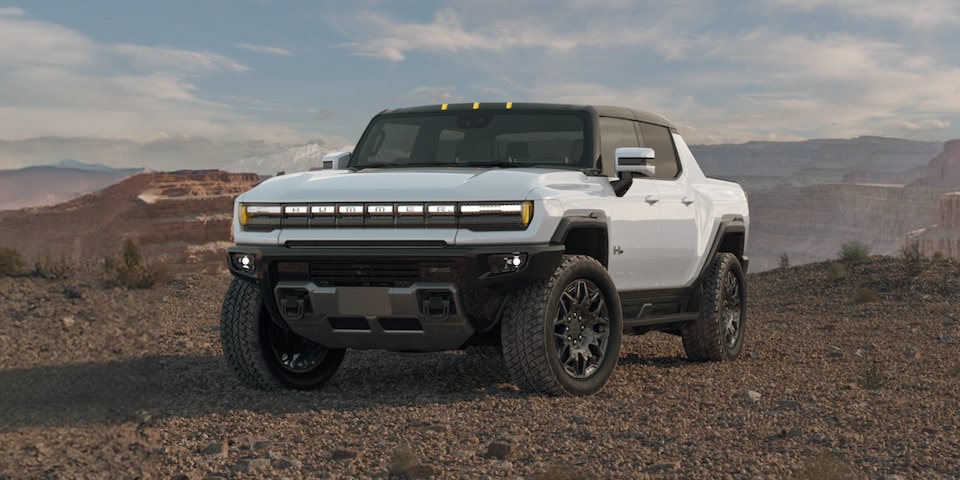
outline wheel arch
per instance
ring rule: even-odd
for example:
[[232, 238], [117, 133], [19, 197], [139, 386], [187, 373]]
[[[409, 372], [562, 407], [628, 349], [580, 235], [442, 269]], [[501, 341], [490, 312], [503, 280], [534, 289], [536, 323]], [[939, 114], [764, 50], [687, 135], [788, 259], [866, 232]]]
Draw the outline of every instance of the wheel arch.
[[690, 292], [687, 304], [687, 311], [699, 311], [702, 292], [702, 286], [710, 270], [713, 258], [719, 253], [730, 253], [737, 257], [743, 273], [747, 272], [749, 260], [745, 253], [745, 248], [747, 229], [745, 220], [741, 217], [722, 221], [718, 227], [712, 243], [703, 260], [703, 264]]
[[608, 220], [606, 214], [601, 211], [591, 211], [572, 216], [563, 217], [560, 222], [551, 239], [552, 244], [564, 245], [566, 255], [585, 255], [595, 258], [604, 268], [608, 268], [609, 243], [608, 230]]

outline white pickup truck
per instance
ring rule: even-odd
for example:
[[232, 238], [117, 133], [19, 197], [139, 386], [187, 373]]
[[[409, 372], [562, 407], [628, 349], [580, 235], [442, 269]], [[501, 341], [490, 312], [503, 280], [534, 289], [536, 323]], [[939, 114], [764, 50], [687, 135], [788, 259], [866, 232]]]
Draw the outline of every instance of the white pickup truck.
[[236, 244], [228, 250], [228, 266], [235, 277], [223, 302], [220, 340], [229, 365], [247, 385], [257, 388], [318, 389], [336, 372], [347, 348], [424, 352], [474, 348], [501, 353], [512, 377], [522, 389], [558, 395], [590, 395], [603, 388], [617, 364], [622, 336], [657, 330], [679, 335], [689, 358], [696, 361], [734, 361], [742, 352], [746, 319], [745, 250], [749, 220], [747, 198], [738, 184], [706, 177], [677, 130], [659, 115], [620, 107], [514, 103], [467, 103], [385, 110], [373, 117], [353, 152], [325, 156], [326, 169], [273, 177], [237, 198], [233, 231]]

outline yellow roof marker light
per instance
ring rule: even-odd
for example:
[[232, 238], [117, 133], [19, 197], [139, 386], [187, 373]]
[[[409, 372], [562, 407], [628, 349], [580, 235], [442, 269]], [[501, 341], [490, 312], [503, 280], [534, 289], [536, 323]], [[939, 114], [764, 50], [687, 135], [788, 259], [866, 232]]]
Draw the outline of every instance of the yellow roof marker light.
[[441, 110], [444, 111], [448, 109], [448, 104], [445, 103], [441, 105]]
[[473, 105], [473, 109], [478, 111], [480, 104], [479, 102], [474, 102]]
[[514, 102], [507, 102], [506, 105], [506, 109], [508, 110], [512, 109], [513, 103]]

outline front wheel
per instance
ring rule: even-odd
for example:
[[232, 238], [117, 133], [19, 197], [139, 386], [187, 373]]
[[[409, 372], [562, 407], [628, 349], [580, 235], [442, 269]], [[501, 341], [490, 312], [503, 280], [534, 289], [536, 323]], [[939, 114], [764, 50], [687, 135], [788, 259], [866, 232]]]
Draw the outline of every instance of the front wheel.
[[262, 303], [259, 289], [249, 282], [234, 278], [225, 297], [221, 313], [220, 331], [222, 348], [228, 365], [246, 385], [259, 389], [291, 388], [301, 390], [310, 390], [318, 388], [327, 382], [337, 370], [343, 359], [346, 350], [324, 347], [279, 326], [272, 318]]
[[697, 320], [682, 330], [681, 334], [685, 351], [691, 361], [724, 361], [737, 359], [743, 349], [746, 321], [746, 287], [742, 267], [736, 256], [729, 253], [718, 253], [713, 260], [704, 283], [700, 304], [701, 310]]
[[622, 314], [618, 295], [612, 281], [603, 266], [594, 258], [581, 255], [567, 255], [549, 280], [533, 284], [519, 291], [506, 306], [502, 318], [501, 342], [504, 359], [512, 378], [522, 389], [558, 395], [590, 395], [600, 390], [610, 378], [618, 359], [622, 333]]

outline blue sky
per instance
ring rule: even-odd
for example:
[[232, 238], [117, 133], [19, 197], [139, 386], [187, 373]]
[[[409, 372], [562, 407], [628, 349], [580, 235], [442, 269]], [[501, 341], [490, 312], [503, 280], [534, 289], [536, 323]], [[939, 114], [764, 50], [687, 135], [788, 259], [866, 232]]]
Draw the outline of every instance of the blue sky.
[[[333, 146], [353, 144], [370, 116], [383, 108], [458, 101], [534, 101], [619, 104], [658, 112], [676, 122], [690, 143], [733, 143], [754, 140], [791, 140], [878, 135], [929, 140], [960, 138], [960, 3], [953, 0], [817, 0], [671, 1], [588, 0], [451, 2], [364, 0], [343, 1], [202, 0], [153, 2], [121, 0], [0, 2], [0, 168], [46, 161], [44, 155], [66, 155], [76, 148], [83, 160], [112, 164], [137, 164], [125, 153], [153, 145], [199, 155], [206, 151], [228, 152], [210, 156], [211, 167], [238, 156], [268, 153], [318, 138]], [[66, 147], [63, 139], [83, 140], [85, 147]]]

